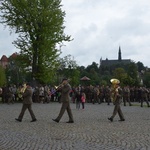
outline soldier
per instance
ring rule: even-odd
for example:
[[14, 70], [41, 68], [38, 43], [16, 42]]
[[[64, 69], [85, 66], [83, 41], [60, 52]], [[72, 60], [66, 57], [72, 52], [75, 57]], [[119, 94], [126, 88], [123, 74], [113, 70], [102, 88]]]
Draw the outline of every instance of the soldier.
[[7, 94], [8, 98], [8, 102], [6, 103], [10, 104], [10, 101], [13, 105], [14, 101], [14, 96], [12, 88], [12, 86], [11, 84], [8, 88], [8, 93]]
[[62, 81], [62, 83], [58, 88], [61, 92], [61, 98], [62, 106], [58, 116], [56, 119], [51, 119], [54, 121], [58, 123], [59, 123], [59, 122], [63, 115], [65, 111], [66, 109], [69, 117], [69, 121], [65, 123], [74, 123], [73, 117], [70, 105], [70, 101], [71, 99], [70, 95], [71, 87], [69, 83], [68, 84], [68, 79], [64, 78]]
[[134, 91], [135, 95], [135, 101], [140, 103], [141, 97], [141, 93], [139, 87], [135, 87], [135, 93]]
[[130, 101], [133, 102], [135, 101], [135, 87], [131, 87], [130, 90]]
[[143, 102], [145, 101], [147, 103], [147, 107], [150, 107], [148, 100], [148, 94], [149, 92], [146, 87], [141, 87], [141, 107], [143, 107]]
[[[114, 109], [112, 116], [109, 118], [107, 119], [110, 120], [112, 122], [114, 117], [115, 117], [117, 113], [118, 113], [118, 114], [120, 118], [119, 122], [120, 121], [125, 121], [124, 116], [121, 109], [120, 105], [122, 101], [122, 90], [120, 86], [119, 85], [120, 81], [116, 79], [111, 80], [112, 84], [113, 82], [114, 87], [112, 92], [113, 96], [113, 102], [115, 106]], [[117, 80], [115, 82], [117, 81], [118, 82], [114, 84], [113, 80]]]
[[107, 105], [110, 105], [111, 99], [111, 90], [109, 86], [106, 86], [105, 91], [105, 99], [107, 103]]
[[130, 101], [130, 91], [129, 86], [125, 86], [123, 89], [123, 98], [124, 106], [126, 106], [126, 102], [130, 103], [129, 104], [129, 106], [133, 106], [132, 105]]
[[50, 101], [49, 95], [50, 89], [47, 84], [46, 86], [45, 84], [44, 89], [44, 100], [43, 104], [44, 103], [46, 102], [47, 103], [51, 102]]
[[99, 86], [97, 86], [93, 88], [93, 100], [92, 101], [94, 105], [96, 101], [97, 102], [100, 104], [99, 94], [100, 94], [99, 90]]
[[17, 119], [16, 117], [15, 120], [21, 122], [23, 118], [24, 114], [26, 110], [27, 108], [30, 114], [32, 119], [31, 122], [33, 122], [37, 121], [37, 120], [33, 112], [32, 107], [32, 102], [33, 104], [32, 100], [33, 90], [29, 83], [28, 84], [27, 82], [26, 87], [23, 92], [22, 95], [23, 99], [23, 103], [21, 111]]
[[103, 84], [100, 88], [100, 103], [104, 102], [105, 94], [104, 86]]

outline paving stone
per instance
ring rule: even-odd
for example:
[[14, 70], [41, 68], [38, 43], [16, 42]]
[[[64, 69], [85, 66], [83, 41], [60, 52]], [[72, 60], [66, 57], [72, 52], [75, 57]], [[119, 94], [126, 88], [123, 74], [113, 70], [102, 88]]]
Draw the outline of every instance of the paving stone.
[[123, 122], [119, 122], [119, 116], [115, 117], [113, 122], [110, 122], [107, 118], [111, 116], [114, 106], [112, 105], [107, 105], [106, 103], [98, 104], [94, 104], [86, 103], [84, 111], [83, 109], [77, 110], [75, 104], [71, 103], [71, 106], [74, 118], [75, 123], [71, 124], [67, 124], [68, 118], [67, 111], [58, 124], [51, 120], [56, 118], [61, 108], [61, 104], [56, 102], [45, 104], [33, 103], [33, 110], [37, 118], [37, 122], [30, 123], [31, 119], [28, 111], [26, 111], [22, 122], [16, 122], [15, 120], [18, 116], [20, 112], [22, 107], [22, 103], [17, 103], [9, 105], [5, 104], [0, 104], [0, 150], [146, 150], [150, 149], [150, 108], [137, 106], [138, 104], [137, 102], [135, 106], [121, 106], [124, 115], [126, 120]]

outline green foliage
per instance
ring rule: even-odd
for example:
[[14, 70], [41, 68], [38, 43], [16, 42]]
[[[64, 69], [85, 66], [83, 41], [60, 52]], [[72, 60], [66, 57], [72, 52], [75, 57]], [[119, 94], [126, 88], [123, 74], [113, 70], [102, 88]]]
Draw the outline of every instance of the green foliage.
[[150, 72], [146, 72], [143, 76], [143, 82], [145, 86], [150, 88]]
[[0, 66], [0, 87], [1, 87], [6, 84], [6, 77], [5, 72], [1, 65]]
[[41, 82], [50, 82], [55, 73], [56, 69], [59, 65], [57, 59], [62, 51], [58, 47], [62, 45], [64, 41], [70, 41], [71, 37], [64, 34], [64, 28], [65, 30], [64, 22], [65, 12], [61, 10], [61, 0], [6, 0], [2, 0], [0, 6], [1, 14], [1, 22], [10, 27], [11, 31], [15, 31], [19, 35], [17, 39], [13, 43], [20, 51], [22, 65], [24, 68], [31, 67], [32, 69], [32, 77], [33, 77]]
[[116, 78], [120, 80], [121, 81], [128, 76], [127, 75], [127, 74], [123, 68], [116, 68], [113, 73], [114, 78]]
[[80, 72], [77, 68], [78, 66], [76, 62], [72, 56], [70, 55], [65, 56], [64, 58], [60, 58], [59, 62], [60, 62], [59, 70], [58, 71], [59, 75], [61, 75], [61, 78], [65, 77], [70, 79], [70, 83], [73, 85], [77, 85], [79, 84]]
[[140, 72], [144, 70], [145, 70], [145, 68], [142, 62], [137, 62], [136, 65], [137, 63], [138, 72]]

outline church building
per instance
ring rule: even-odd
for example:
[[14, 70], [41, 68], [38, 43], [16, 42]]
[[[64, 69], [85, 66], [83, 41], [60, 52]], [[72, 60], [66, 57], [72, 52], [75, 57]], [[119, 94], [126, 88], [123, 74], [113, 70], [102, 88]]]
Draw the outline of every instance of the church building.
[[113, 65], [117, 65], [124, 64], [124, 65], [129, 64], [132, 62], [130, 59], [122, 59], [121, 49], [119, 45], [118, 58], [119, 59], [112, 60], [108, 60], [106, 57], [106, 60], [102, 60], [102, 57], [100, 60], [100, 67], [109, 67]]

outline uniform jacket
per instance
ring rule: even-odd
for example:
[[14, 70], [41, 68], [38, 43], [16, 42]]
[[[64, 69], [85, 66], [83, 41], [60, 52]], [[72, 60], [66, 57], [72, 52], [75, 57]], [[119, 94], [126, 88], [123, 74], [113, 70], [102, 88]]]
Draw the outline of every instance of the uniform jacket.
[[65, 84], [61, 90], [61, 100], [60, 98], [61, 102], [69, 102], [70, 100], [70, 94], [71, 88], [70, 84], [66, 84], [66, 86]]
[[115, 89], [115, 93], [116, 91], [115, 96], [116, 94], [114, 104], [120, 104], [122, 101], [122, 93], [123, 93], [121, 88], [119, 87]]
[[23, 104], [32, 104], [32, 96], [33, 92], [32, 88], [28, 86], [25, 90], [25, 92], [23, 94]]

